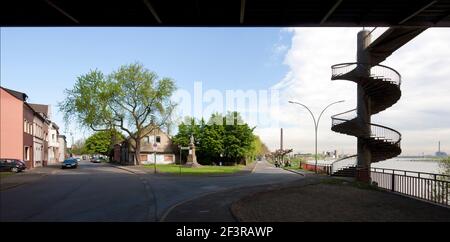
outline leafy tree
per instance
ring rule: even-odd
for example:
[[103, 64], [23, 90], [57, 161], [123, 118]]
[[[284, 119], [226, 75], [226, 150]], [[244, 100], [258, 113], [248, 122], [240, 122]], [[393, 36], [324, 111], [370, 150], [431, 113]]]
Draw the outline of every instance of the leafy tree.
[[206, 124], [203, 119], [197, 122], [192, 118], [187, 119], [178, 126], [178, 133], [173, 139], [174, 143], [184, 146], [189, 144], [191, 134], [194, 134], [196, 142], [196, 150], [199, 163], [204, 164], [210, 164], [214, 162], [222, 161], [231, 163], [242, 162], [250, 158], [254, 158], [256, 154], [254, 150], [260, 144], [255, 144], [256, 136], [253, 135], [253, 129], [243, 122], [241, 116], [236, 112], [229, 112], [225, 117], [217, 113], [211, 115], [211, 116]]
[[224, 147], [224, 156], [228, 162], [245, 162], [245, 159], [249, 152], [252, 148], [252, 144], [254, 137], [253, 132], [254, 128], [250, 128], [247, 124], [243, 122], [238, 112], [229, 112], [226, 117], [225, 133], [223, 141]]
[[440, 164], [440, 165], [442, 169], [442, 174], [445, 180], [450, 180], [450, 178], [447, 176], [450, 176], [450, 157], [445, 158], [441, 159]]
[[92, 154], [97, 154], [110, 155], [113, 148], [114, 144], [118, 143], [124, 140], [124, 138], [123, 134], [122, 134], [116, 130], [113, 130], [109, 131], [99, 131], [95, 133], [88, 138], [85, 143], [85, 149], [87, 153]]
[[169, 99], [175, 90], [175, 85], [173, 80], [169, 78], [159, 78], [156, 73], [150, 71], [141, 64], [135, 63], [136, 64], [125, 65], [108, 75], [105, 75], [98, 70], [94, 70], [84, 75], [79, 76], [73, 88], [64, 90], [67, 98], [58, 105], [60, 110], [64, 115], [65, 122], [72, 120], [95, 131], [105, 131], [113, 129], [117, 129], [126, 133], [130, 140], [130, 144], [134, 151], [134, 163], [139, 164], [140, 151], [141, 147], [141, 139], [154, 130], [162, 127], [171, 116], [174, 106]]
[[254, 159], [257, 157], [262, 157], [269, 153], [269, 151], [267, 147], [262, 141], [259, 136], [255, 135], [252, 143], [252, 147], [249, 152], [248, 156], [250, 159]]
[[69, 153], [73, 154], [74, 155], [82, 155], [87, 153], [85, 149], [85, 140], [81, 139], [79, 140], [78, 140], [69, 148], [68, 149]]

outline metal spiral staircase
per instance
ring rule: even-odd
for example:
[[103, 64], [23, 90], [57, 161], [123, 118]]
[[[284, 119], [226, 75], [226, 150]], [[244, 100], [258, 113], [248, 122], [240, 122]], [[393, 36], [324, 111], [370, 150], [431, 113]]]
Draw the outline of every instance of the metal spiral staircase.
[[[352, 81], [361, 85], [370, 101], [370, 115], [378, 113], [390, 107], [398, 101], [401, 95], [400, 85], [401, 83], [401, 75], [395, 70], [389, 67], [381, 65], [370, 66], [363, 63], [344, 63], [332, 65], [332, 80], [345, 80]], [[401, 138], [401, 134], [397, 131], [393, 129], [379, 124], [369, 123], [365, 123], [359, 119], [355, 108], [354, 109], [332, 116], [332, 130], [341, 133], [364, 139], [370, 150], [371, 154], [371, 162], [377, 162], [398, 156], [401, 152], [400, 144]], [[334, 165], [341, 168], [332, 170], [333, 175], [354, 176], [354, 172], [356, 165], [356, 159], [352, 159], [349, 164], [349, 159], [336, 160]], [[366, 130], [368, 125], [370, 128], [370, 135]], [[339, 167], [339, 163], [347, 164]], [[354, 156], [349, 158], [355, 158]]]

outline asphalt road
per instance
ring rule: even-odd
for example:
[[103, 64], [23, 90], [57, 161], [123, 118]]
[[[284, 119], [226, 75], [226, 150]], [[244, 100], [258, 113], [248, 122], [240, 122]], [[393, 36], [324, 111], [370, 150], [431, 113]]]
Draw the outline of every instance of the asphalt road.
[[198, 176], [173, 176], [153, 174], [136, 174], [104, 164], [94, 164], [83, 160], [77, 169], [57, 169], [51, 174], [33, 182], [0, 192], [0, 221], [159, 221], [176, 206], [203, 195], [235, 188], [268, 185], [292, 181], [303, 178], [302, 176], [274, 167], [263, 161], [257, 163], [253, 173], [242, 174], [233, 176], [216, 176], [212, 177]]

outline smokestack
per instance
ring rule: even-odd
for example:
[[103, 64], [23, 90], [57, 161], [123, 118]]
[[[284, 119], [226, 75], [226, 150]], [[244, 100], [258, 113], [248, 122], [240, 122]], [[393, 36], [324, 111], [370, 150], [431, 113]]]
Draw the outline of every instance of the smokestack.
[[283, 150], [283, 128], [281, 128], [280, 139], [280, 149]]
[[438, 143], [438, 151], [440, 154], [440, 140]]

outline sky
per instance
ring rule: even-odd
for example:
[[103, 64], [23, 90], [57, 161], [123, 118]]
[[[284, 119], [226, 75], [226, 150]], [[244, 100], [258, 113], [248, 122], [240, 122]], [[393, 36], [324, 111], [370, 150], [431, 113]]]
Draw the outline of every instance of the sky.
[[[66, 134], [70, 143], [73, 134], [75, 140], [89, 136], [90, 132], [73, 124], [66, 126], [56, 104], [64, 99], [64, 89], [72, 88], [77, 77], [94, 69], [109, 73], [122, 65], [139, 62], [162, 77], [169, 77], [175, 80], [178, 90], [173, 99], [184, 103], [177, 112], [180, 117], [189, 114], [206, 117], [215, 110], [224, 111], [235, 108], [226, 104], [230, 99], [227, 94], [256, 96], [255, 102], [249, 101], [242, 110], [246, 121], [256, 127], [255, 131], [271, 149], [279, 148], [279, 128], [284, 128], [284, 147], [292, 148], [297, 152], [314, 152], [314, 132], [312, 119], [307, 111], [299, 106], [288, 104], [289, 100], [299, 101], [309, 106], [316, 115], [330, 102], [341, 100], [346, 102], [333, 106], [325, 112], [319, 124], [319, 151], [333, 151], [351, 154], [356, 153], [356, 138], [332, 132], [330, 115], [356, 108], [356, 84], [343, 80], [331, 81], [331, 64], [356, 61], [356, 35], [361, 28], [111, 28], [1, 28], [1, 86], [27, 93], [30, 103], [50, 104], [52, 108], [52, 118], [61, 128], [61, 133]], [[433, 154], [437, 149], [437, 142], [441, 140], [441, 146], [444, 151], [450, 152], [450, 55], [450, 29], [434, 28], [426, 31], [401, 48], [382, 63], [399, 71], [402, 76], [402, 97], [393, 107], [371, 117], [373, 122], [394, 128], [402, 133], [402, 155]], [[191, 97], [188, 101], [179, 99], [183, 93]], [[201, 105], [200, 112], [195, 112], [198, 97]], [[218, 105], [213, 105], [212, 97], [221, 100]], [[377, 29], [375, 36], [379, 35], [383, 29]]]

